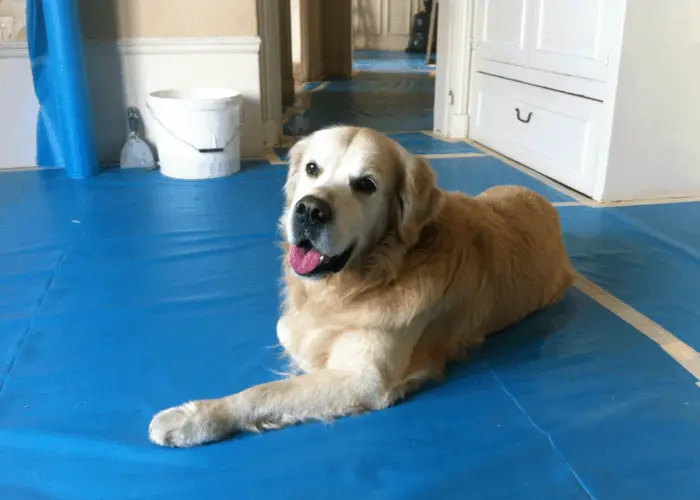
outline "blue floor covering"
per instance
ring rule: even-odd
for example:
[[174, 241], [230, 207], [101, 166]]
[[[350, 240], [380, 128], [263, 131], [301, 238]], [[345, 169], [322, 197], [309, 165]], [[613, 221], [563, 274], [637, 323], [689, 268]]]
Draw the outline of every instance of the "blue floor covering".
[[[646, 336], [573, 287], [563, 301], [489, 340], [467, 363], [452, 368], [445, 382], [385, 411], [321, 424], [310, 424], [188, 450], [161, 449], [147, 441], [147, 426], [155, 411], [187, 400], [221, 396], [277, 378], [274, 371], [285, 368], [276, 348], [275, 325], [278, 316], [280, 252], [275, 244], [286, 166], [251, 160], [233, 177], [210, 181], [178, 181], [165, 178], [156, 171], [112, 170], [86, 182], [68, 181], [60, 170], [0, 173], [0, 499], [171, 499], [200, 498], [537, 499], [697, 499], [700, 488], [700, 394], [694, 378]], [[560, 206], [565, 241], [577, 270], [700, 351], [700, 203], [617, 208], [593, 208], [575, 204], [571, 197], [490, 156], [430, 159], [443, 188], [474, 194], [497, 184], [520, 184], [536, 190]], [[393, 136], [416, 154], [473, 154], [474, 147], [413, 133]]]

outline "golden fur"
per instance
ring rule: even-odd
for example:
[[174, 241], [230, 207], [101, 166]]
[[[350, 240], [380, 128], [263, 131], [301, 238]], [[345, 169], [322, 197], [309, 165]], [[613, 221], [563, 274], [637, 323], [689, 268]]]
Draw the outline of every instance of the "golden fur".
[[[189, 446], [219, 440], [239, 431], [281, 427], [310, 419], [328, 419], [388, 406], [420, 386], [424, 380], [441, 376], [447, 362], [462, 358], [471, 347], [483, 341], [486, 336], [512, 325], [531, 313], [558, 300], [572, 281], [573, 272], [562, 241], [558, 212], [545, 198], [528, 189], [507, 186], [492, 188], [474, 198], [440, 190], [428, 161], [411, 155], [390, 139], [366, 128], [337, 127], [313, 134], [292, 149], [286, 193], [288, 206], [280, 222], [285, 233], [289, 231], [289, 209], [303, 194], [323, 192], [336, 202], [335, 211], [356, 211], [352, 222], [338, 221], [337, 239], [343, 239], [349, 232], [360, 243], [343, 271], [315, 280], [296, 275], [285, 260], [283, 272], [286, 288], [282, 315], [278, 324], [278, 338], [297, 369], [305, 374], [255, 387], [219, 400], [194, 402], [159, 413], [151, 424], [150, 435], [155, 443], [172, 446]], [[342, 181], [358, 169], [371, 170], [380, 181], [375, 200], [354, 196]], [[327, 176], [313, 182], [304, 179], [303, 165], [311, 157], [324, 159]]]

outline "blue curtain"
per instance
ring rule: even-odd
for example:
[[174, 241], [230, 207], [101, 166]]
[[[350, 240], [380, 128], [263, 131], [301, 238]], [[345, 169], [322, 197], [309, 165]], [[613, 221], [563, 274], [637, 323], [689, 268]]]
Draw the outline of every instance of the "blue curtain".
[[93, 119], [84, 61], [82, 36], [76, 0], [27, 0], [27, 36], [35, 90], [40, 107], [37, 124], [37, 164], [44, 167], [51, 166], [64, 167], [69, 178], [82, 179], [91, 177], [99, 171]]

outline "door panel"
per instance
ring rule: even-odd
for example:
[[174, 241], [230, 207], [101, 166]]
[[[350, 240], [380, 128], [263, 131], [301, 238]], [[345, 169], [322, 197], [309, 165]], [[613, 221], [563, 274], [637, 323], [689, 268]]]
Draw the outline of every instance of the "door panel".
[[530, 0], [475, 0], [475, 25], [476, 57], [507, 63], [519, 65], [526, 65], [528, 60], [528, 36], [530, 12]]
[[619, 31], [617, 24], [622, 25], [621, 0], [536, 0], [533, 6], [533, 40], [529, 61], [531, 67], [557, 73], [604, 81], [607, 74], [608, 55], [611, 41], [610, 35]]

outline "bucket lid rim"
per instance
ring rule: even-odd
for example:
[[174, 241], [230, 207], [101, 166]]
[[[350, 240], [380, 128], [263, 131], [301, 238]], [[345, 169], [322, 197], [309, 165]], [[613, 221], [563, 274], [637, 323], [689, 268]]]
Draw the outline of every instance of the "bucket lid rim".
[[[174, 88], [160, 89], [149, 92], [149, 98], [173, 102], [193, 101], [202, 102], [221, 102], [242, 101], [243, 97], [242, 92], [224, 87], [184, 87], [182, 88]], [[210, 92], [221, 92], [221, 97], [199, 97], [195, 95], [186, 95], [189, 94], [194, 94], [199, 92], [203, 93]], [[163, 95], [167, 93], [180, 94], [182, 96], [170, 95]]]

